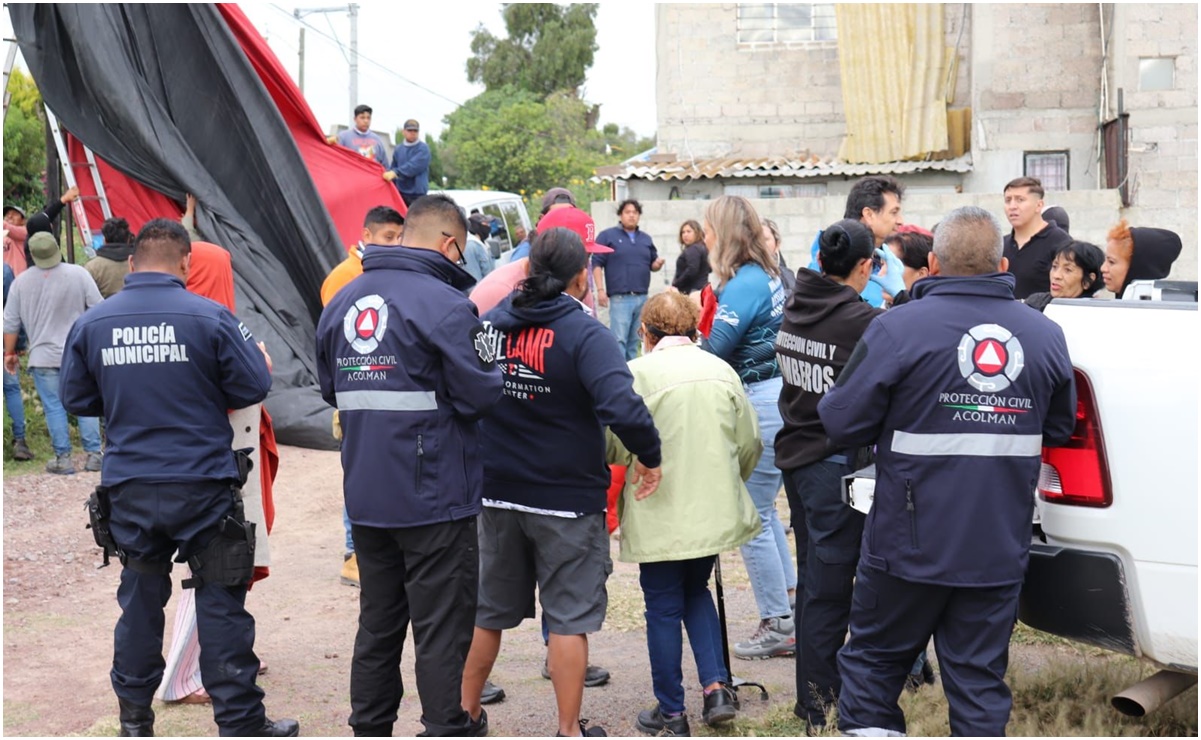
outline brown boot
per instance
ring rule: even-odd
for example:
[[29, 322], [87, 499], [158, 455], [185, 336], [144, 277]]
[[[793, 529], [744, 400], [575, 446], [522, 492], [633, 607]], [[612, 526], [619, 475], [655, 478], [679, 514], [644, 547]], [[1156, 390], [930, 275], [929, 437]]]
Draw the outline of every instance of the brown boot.
[[357, 588], [360, 587], [359, 576], [359, 572], [356, 554], [351, 553], [349, 557], [345, 559], [341, 572], [340, 580], [343, 584]]

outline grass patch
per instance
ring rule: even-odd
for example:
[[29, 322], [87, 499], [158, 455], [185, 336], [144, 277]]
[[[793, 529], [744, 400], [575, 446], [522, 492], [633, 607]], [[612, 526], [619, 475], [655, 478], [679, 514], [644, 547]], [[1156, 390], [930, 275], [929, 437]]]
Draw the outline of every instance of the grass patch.
[[12, 733], [15, 728], [38, 721], [41, 716], [36, 706], [27, 702], [21, 702], [4, 699], [3, 704], [3, 727], [6, 735]]
[[[18, 461], [13, 458], [12, 445], [14, 440], [11, 417], [7, 411], [3, 414], [3, 460], [5, 477], [45, 472], [45, 464], [55, 457], [40, 397], [36, 390], [33, 379], [27, 368], [27, 356], [21, 356], [21, 367], [18, 373], [25, 415], [26, 442], [35, 457], [29, 461]], [[81, 451], [82, 447], [78, 432], [76, 417], [68, 415], [68, 419], [70, 436], [73, 452]]]
[[1011, 644], [1028, 645], [1078, 646], [1078, 644], [1061, 637], [1035, 629], [1019, 621], [1014, 628], [1011, 639]]
[[[1132, 658], [1107, 653], [1104, 657], [1061, 656], [1036, 672], [1010, 671], [1007, 681], [1013, 693], [1013, 708], [1006, 732], [1007, 736], [1117, 737], [1173, 737], [1198, 735], [1198, 690], [1193, 687], [1148, 716], [1140, 718], [1126, 717], [1112, 708], [1109, 702], [1111, 696], [1158, 671], [1152, 666]], [[948, 705], [941, 681], [916, 693], [903, 692], [898, 703], [905, 714], [908, 736], [950, 736]], [[726, 728], [715, 731], [695, 722], [693, 729], [704, 735], [755, 737], [804, 735], [804, 724], [791, 713], [791, 702], [774, 705], [764, 716], [737, 720]], [[822, 736], [837, 736], [836, 719], [832, 722]]]

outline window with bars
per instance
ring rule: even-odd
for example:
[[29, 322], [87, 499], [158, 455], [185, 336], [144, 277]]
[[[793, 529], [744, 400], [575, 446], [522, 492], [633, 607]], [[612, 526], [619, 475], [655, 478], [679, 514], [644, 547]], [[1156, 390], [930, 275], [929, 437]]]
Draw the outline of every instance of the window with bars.
[[834, 4], [786, 3], [765, 3], [761, 4], [737, 4], [737, 39], [739, 44], [779, 44], [822, 41], [833, 41], [837, 39]]
[[1070, 180], [1069, 176], [1070, 162], [1068, 151], [1026, 151], [1024, 155], [1024, 176], [1038, 178], [1046, 191], [1065, 191], [1069, 189]]

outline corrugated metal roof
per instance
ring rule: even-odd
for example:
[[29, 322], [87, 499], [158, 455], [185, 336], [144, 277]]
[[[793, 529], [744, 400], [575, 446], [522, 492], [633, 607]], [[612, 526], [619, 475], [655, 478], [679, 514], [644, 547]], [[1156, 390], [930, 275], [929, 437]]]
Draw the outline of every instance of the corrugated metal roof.
[[805, 178], [835, 176], [860, 176], [874, 174], [905, 174], [923, 171], [942, 171], [964, 173], [972, 171], [971, 154], [951, 159], [910, 161], [869, 164], [846, 163], [832, 158], [825, 159], [812, 156], [804, 160], [785, 157], [735, 158], [719, 158], [693, 161], [681, 160], [666, 162], [634, 162], [624, 165], [597, 168], [596, 175], [603, 180], [655, 179], [668, 181], [708, 178], [788, 177]]

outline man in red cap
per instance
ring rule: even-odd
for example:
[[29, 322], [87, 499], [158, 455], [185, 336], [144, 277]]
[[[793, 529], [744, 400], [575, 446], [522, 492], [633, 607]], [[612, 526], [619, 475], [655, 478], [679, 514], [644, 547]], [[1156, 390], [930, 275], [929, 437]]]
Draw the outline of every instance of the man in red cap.
[[[470, 296], [482, 315], [493, 308], [504, 298], [512, 293], [518, 283], [528, 275], [528, 257], [523, 257], [496, 269], [477, 284]], [[562, 227], [572, 230], [580, 236], [588, 253], [592, 254], [603, 254], [613, 252], [610, 248], [597, 244], [595, 240], [596, 232], [594, 220], [586, 213], [570, 204], [560, 204], [551, 208], [539, 221], [534, 234], [551, 228]], [[595, 309], [591, 292], [584, 302], [591, 310]], [[531, 243], [534, 235], [530, 236]]]

